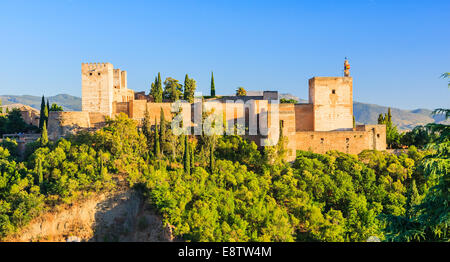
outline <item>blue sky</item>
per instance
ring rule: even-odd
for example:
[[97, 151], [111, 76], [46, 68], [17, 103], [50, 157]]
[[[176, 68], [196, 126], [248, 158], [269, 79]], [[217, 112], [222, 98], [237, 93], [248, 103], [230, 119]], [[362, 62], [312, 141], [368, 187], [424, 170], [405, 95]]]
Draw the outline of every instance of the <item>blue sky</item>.
[[128, 71], [128, 86], [137, 91], [148, 90], [157, 72], [161, 72], [163, 78], [172, 77], [183, 80], [186, 73], [197, 80], [198, 90], [209, 94], [210, 72], [214, 71], [217, 94], [231, 94], [239, 85], [249, 90], [277, 90], [308, 98], [308, 78], [315, 76], [342, 76], [344, 57], [349, 57], [354, 84], [354, 99], [358, 101], [409, 109], [422, 108], [450, 107], [450, 91], [447, 87], [447, 81], [439, 78], [440, 74], [450, 71], [450, 1], [444, 1], [262, 1], [112, 1], [8, 1], [1, 1], [0, 14], [0, 94], [13, 94], [52, 95], [63, 93], [81, 96], [81, 62], [111, 62], [115, 67]]

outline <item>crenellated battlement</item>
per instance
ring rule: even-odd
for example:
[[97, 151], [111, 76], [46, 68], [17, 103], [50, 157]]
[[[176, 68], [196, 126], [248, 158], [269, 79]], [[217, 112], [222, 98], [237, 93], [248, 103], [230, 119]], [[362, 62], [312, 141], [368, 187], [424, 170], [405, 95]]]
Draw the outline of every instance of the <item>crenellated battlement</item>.
[[110, 63], [82, 63], [82, 72], [91, 71], [93, 70], [98, 71], [102, 71], [106, 70], [113, 69], [113, 65]]

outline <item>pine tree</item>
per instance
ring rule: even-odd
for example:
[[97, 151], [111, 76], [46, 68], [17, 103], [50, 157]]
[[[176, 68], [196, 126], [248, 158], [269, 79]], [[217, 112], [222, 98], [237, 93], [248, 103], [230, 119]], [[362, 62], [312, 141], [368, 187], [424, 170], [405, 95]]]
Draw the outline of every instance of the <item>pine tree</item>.
[[216, 93], [215, 92], [215, 85], [213, 72], [212, 71], [211, 82], [211, 97], [215, 97]]
[[188, 140], [188, 136], [185, 136], [185, 147], [183, 161], [184, 159], [184, 170], [187, 175], [190, 175], [191, 164], [190, 161], [190, 156], [191, 154]]
[[160, 145], [159, 134], [159, 130], [156, 117], [155, 118], [155, 122], [154, 139], [154, 156], [157, 158], [161, 157], [160, 156]]
[[48, 143], [48, 136], [46, 123], [44, 122], [40, 140], [41, 146], [46, 146]]
[[40, 111], [39, 128], [41, 131], [43, 127], [43, 123], [45, 122], [45, 118], [44, 113], [46, 105], [45, 102], [45, 98], [43, 94], [42, 98]]

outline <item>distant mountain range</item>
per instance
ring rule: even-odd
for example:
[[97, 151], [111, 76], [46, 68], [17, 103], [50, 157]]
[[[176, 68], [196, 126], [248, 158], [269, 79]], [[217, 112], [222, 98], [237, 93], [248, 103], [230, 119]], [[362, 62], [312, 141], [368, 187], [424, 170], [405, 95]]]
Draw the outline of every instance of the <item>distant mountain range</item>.
[[[50, 104], [55, 103], [62, 107], [66, 111], [81, 111], [81, 98], [74, 96], [66, 94], [60, 94], [55, 96], [45, 97], [46, 101], [48, 99]], [[16, 104], [20, 104], [27, 105], [36, 109], [40, 110], [41, 103], [42, 97], [27, 95], [16, 96], [12, 95], [0, 95], [0, 98], [2, 102], [2, 105]]]
[[[391, 108], [392, 118], [395, 124], [398, 126], [399, 130], [409, 130], [418, 125], [424, 125], [428, 123], [441, 123], [450, 124], [450, 120], [446, 120], [441, 116], [432, 117], [431, 114], [432, 110], [426, 109], [404, 110], [403, 109]], [[387, 113], [388, 107], [358, 102], [354, 101], [354, 113], [356, 122], [360, 124], [377, 124], [378, 115], [382, 113]], [[81, 111], [81, 98], [66, 94], [61, 94], [55, 96], [45, 97], [49, 99], [50, 104], [55, 103], [63, 107], [65, 111]], [[39, 110], [41, 102], [41, 97], [28, 95], [17, 96], [9, 95], [1, 95], [0, 98], [3, 105], [17, 104], [21, 104], [29, 106]], [[280, 98], [293, 99], [297, 100], [300, 103], [307, 103], [307, 101], [290, 94], [280, 94]]]

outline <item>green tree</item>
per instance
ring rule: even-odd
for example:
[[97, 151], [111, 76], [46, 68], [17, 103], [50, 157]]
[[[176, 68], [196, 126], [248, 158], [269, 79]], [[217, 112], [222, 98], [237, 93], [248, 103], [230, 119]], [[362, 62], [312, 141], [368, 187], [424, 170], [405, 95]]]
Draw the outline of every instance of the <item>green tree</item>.
[[44, 95], [42, 97], [40, 112], [39, 127], [40, 130], [42, 130], [44, 122], [46, 121], [45, 110], [46, 107]]
[[211, 142], [210, 147], [210, 158], [209, 165], [210, 163], [209, 168], [211, 173], [215, 172], [214, 171], [215, 160], [214, 157], [214, 146]]
[[155, 122], [154, 139], [154, 156], [158, 159], [160, 156], [160, 146], [159, 131], [157, 120], [155, 116]]
[[214, 76], [212, 71], [211, 76], [211, 86], [210, 93], [211, 97], [215, 97], [216, 96], [215, 87]]
[[142, 124], [142, 131], [144, 135], [147, 139], [147, 141], [150, 141], [151, 139], [151, 133], [152, 135], [151, 126], [151, 122], [150, 115], [148, 110], [148, 106], [146, 104], [146, 109], [144, 113], [144, 116]]
[[194, 101], [194, 96], [196, 88], [196, 82], [193, 78], [189, 78], [188, 75], [189, 74], [186, 74], [184, 84], [184, 100], [188, 101], [189, 103], [193, 103]]
[[154, 102], [159, 103], [161, 103], [163, 99], [163, 92], [161, 80], [160, 74], [159, 72], [157, 77], [155, 77], [155, 81], [151, 86], [150, 95], [152, 95]]
[[396, 124], [395, 126], [392, 121], [391, 108], [388, 108], [388, 112], [384, 115], [384, 117], [380, 114], [378, 120], [378, 124], [385, 124], [386, 126], [386, 142], [389, 148], [399, 148], [401, 143], [400, 142], [402, 138], [402, 134], [398, 132]]
[[159, 136], [161, 149], [163, 149], [165, 148], [166, 140], [166, 123], [163, 108], [162, 110], [162, 106], [160, 109], [160, 132]]
[[413, 210], [414, 207], [420, 204], [421, 198], [419, 192], [418, 192], [415, 180], [413, 179], [411, 184], [409, 188], [407, 193], [406, 208], [406, 215], [409, 219], [412, 216]]
[[40, 140], [41, 146], [45, 146], [47, 145], [49, 141], [48, 141], [47, 124], [44, 122], [42, 131]]
[[189, 145], [188, 136], [185, 136], [185, 143], [184, 148], [185, 148], [184, 152], [183, 163], [184, 168], [184, 172], [189, 175], [190, 174], [191, 164], [190, 159], [191, 151]]
[[63, 111], [63, 108], [55, 103], [53, 103], [50, 108], [49, 111], [50, 112], [58, 112]]
[[164, 87], [163, 98], [166, 100], [168, 100], [173, 102], [178, 101], [182, 93], [182, 86], [179, 82], [179, 81], [170, 77], [168, 77], [164, 82]]
[[246, 90], [242, 87], [239, 87], [236, 92], [236, 96], [246, 96], [247, 94]]

